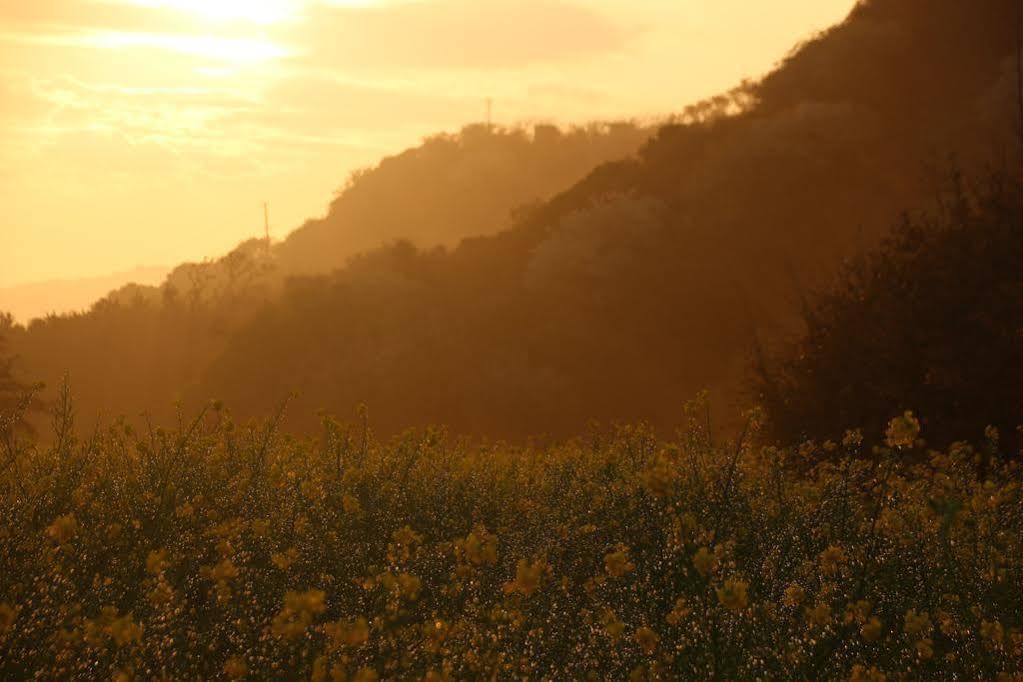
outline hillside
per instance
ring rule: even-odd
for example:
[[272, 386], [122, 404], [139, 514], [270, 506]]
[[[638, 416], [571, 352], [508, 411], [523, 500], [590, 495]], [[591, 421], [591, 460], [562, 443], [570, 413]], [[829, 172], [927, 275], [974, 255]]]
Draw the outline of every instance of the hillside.
[[511, 226], [514, 210], [550, 199], [554, 194], [578, 181], [600, 164], [632, 156], [654, 131], [631, 123], [621, 122], [563, 129], [553, 125], [535, 125], [533, 129], [469, 126], [456, 135], [438, 135], [425, 140], [422, 145], [386, 159], [373, 168], [354, 174], [331, 204], [325, 217], [307, 222], [274, 248], [279, 269], [290, 275], [327, 273], [344, 265], [349, 257], [401, 238], [421, 247], [454, 246], [464, 238], [497, 233]]
[[754, 334], [771, 343], [794, 331], [801, 298], [830, 282], [842, 260], [874, 244], [895, 224], [899, 211], [932, 205], [953, 158], [965, 169], [977, 169], [1015, 148], [1015, 3], [1000, 0], [972, 3], [877, 0], [861, 4], [846, 22], [800, 47], [767, 78], [689, 112], [682, 122], [664, 127], [635, 159], [605, 165], [552, 201], [541, 205], [500, 236], [466, 241], [449, 253], [419, 252], [405, 246], [368, 255], [334, 277], [293, 283], [281, 304], [264, 311], [207, 373], [194, 396], [217, 395], [255, 415], [269, 409], [288, 389], [299, 388], [299, 412], [325, 405], [344, 411], [365, 400], [383, 429], [441, 421], [474, 432], [514, 436], [542, 432], [568, 434], [590, 419], [644, 419], [667, 426], [683, 398], [707, 387], [725, 404], [741, 400]]
[[[84, 405], [114, 413], [165, 408], [168, 395], [195, 404], [217, 395], [245, 416], [264, 414], [297, 389], [294, 427], [312, 430], [315, 409], [346, 412], [365, 401], [382, 432], [438, 421], [464, 432], [513, 437], [574, 433], [589, 419], [645, 420], [667, 429], [683, 399], [706, 387], [726, 406], [741, 402], [753, 337], [775, 341], [794, 331], [801, 298], [830, 281], [842, 260], [878, 242], [903, 210], [929, 206], [952, 160], [968, 172], [1016, 153], [1015, 3], [1010, 0], [867, 0], [842, 24], [798, 47], [770, 76], [680, 114], [631, 158], [604, 164], [565, 191], [522, 212], [503, 233], [465, 239], [453, 248], [417, 248], [422, 234], [448, 244], [482, 225], [475, 190], [492, 184], [487, 161], [455, 162], [447, 193], [409, 191], [409, 206], [396, 199], [390, 162], [351, 183], [324, 221], [313, 221], [277, 249], [276, 256], [291, 271], [327, 271], [351, 255], [341, 239], [373, 214], [375, 236], [405, 236], [413, 241], [366, 252], [335, 273], [282, 281], [248, 274], [264, 266], [257, 244], [216, 268], [212, 293], [166, 289], [154, 299], [108, 302], [87, 315], [36, 324], [11, 339], [27, 373], [53, 381], [67, 367], [86, 393]], [[463, 133], [462, 142], [432, 141], [422, 147], [442, 157], [479, 143], [478, 131]], [[409, 153], [402, 188], [436, 180]], [[537, 193], [518, 177], [503, 180], [524, 198]], [[208, 281], [209, 269], [188, 267], [195, 280]], [[266, 292], [283, 284], [281, 296]]]

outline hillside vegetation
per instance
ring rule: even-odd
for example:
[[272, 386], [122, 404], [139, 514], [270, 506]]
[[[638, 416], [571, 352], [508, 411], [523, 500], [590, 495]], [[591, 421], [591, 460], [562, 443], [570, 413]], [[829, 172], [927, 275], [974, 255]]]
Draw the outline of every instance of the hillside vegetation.
[[[1016, 0], [863, 0], [845, 22], [801, 45], [767, 77], [679, 114], [631, 158], [601, 165], [580, 182], [518, 214], [510, 229], [433, 249], [418, 241], [419, 226], [447, 244], [475, 226], [475, 217], [445, 232], [461, 216], [478, 216], [478, 191], [509, 207], [529, 175], [515, 167], [499, 182], [484, 154], [467, 154], [476, 144], [489, 149], [490, 130], [472, 129], [457, 141], [440, 139], [357, 180], [337, 199], [327, 220], [313, 222], [275, 250], [255, 240], [212, 267], [184, 266], [171, 280], [181, 284], [155, 292], [121, 292], [86, 315], [47, 320], [9, 334], [25, 376], [45, 380], [52, 388], [69, 369], [85, 413], [170, 415], [171, 398], [195, 407], [216, 395], [244, 417], [264, 416], [291, 391], [300, 391], [289, 427], [308, 432], [317, 427], [311, 416], [319, 407], [343, 413], [366, 401], [382, 433], [441, 422], [460, 432], [519, 438], [546, 433], [558, 437], [576, 434], [589, 419], [639, 421], [669, 431], [682, 400], [706, 388], [725, 409], [755, 399], [745, 389], [755, 340], [771, 349], [799, 332], [801, 303], [832, 284], [842, 261], [879, 244], [902, 210], [930, 207], [952, 161], [971, 177], [988, 165], [1011, 165], [1017, 154]], [[387, 237], [403, 235], [413, 240], [363, 252], [335, 273], [281, 280], [277, 264], [305, 251], [342, 262], [351, 253], [339, 246], [366, 224]], [[572, 151], [571, 134], [521, 139], [504, 132], [501, 149], [527, 149], [550, 160]], [[454, 159], [451, 165], [420, 163], [420, 155]], [[907, 407], [891, 403], [883, 415]]]
[[1023, 269], [1023, 186], [1020, 174], [994, 174], [976, 187], [969, 187], [959, 177], [940, 212], [906, 217], [881, 248], [847, 264], [838, 285], [807, 303], [804, 335], [776, 358], [764, 358], [759, 369], [758, 400], [770, 413], [774, 437], [786, 443], [810, 437], [822, 440], [838, 437], [849, 424], [859, 424], [874, 432], [882, 428], [893, 405], [912, 408], [934, 420], [927, 425], [933, 443], [945, 444], [979, 435], [988, 424], [999, 428], [1012, 449], [1019, 445], [1023, 415]]

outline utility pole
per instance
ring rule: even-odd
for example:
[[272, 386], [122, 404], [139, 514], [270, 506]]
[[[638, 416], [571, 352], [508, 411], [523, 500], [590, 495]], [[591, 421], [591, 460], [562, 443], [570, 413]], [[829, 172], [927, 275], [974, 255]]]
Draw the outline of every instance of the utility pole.
[[264, 213], [264, 219], [265, 239], [268, 243], [270, 238], [269, 235], [268, 205], [269, 204], [265, 202], [263, 203]]
[[489, 97], [486, 100], [486, 123], [488, 132], [492, 132], [493, 128], [492, 119], [492, 115], [493, 99]]

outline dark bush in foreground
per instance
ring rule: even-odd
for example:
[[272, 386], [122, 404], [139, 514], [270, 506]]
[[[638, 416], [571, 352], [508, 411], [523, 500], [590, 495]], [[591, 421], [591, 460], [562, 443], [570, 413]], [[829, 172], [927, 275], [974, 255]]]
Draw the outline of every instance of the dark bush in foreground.
[[220, 412], [168, 432], [135, 433], [119, 425], [79, 441], [59, 415], [53, 448], [25, 445], [6, 451], [0, 485], [0, 677], [56, 679], [460, 679], [465, 678], [752, 679], [1014, 678], [1023, 668], [1023, 508], [1017, 463], [992, 466], [988, 479], [978, 480], [974, 464], [992, 445], [926, 455], [917, 451], [917, 422], [909, 416], [893, 421], [874, 459], [848, 458], [865, 448], [854, 433], [835, 449], [838, 463], [820, 464], [804, 477], [780, 465], [785, 456], [817, 457], [738, 444], [712, 446], [694, 421], [674, 442], [659, 442], [642, 428], [624, 428], [545, 451], [462, 445], [434, 431], [411, 433], [386, 445], [374, 442], [364, 430], [327, 422], [322, 442], [294, 442], [277, 436], [272, 428], [238, 429]]
[[805, 314], [806, 334], [776, 366], [760, 365], [758, 393], [769, 414], [774, 436], [789, 443], [808, 437], [822, 439], [841, 437], [843, 429], [853, 424], [878, 434], [889, 416], [909, 408], [927, 416], [927, 438], [937, 446], [978, 437], [989, 424], [998, 428], [1008, 449], [1015, 451], [1019, 444], [1016, 429], [1023, 421], [1023, 188], [1017, 178], [1001, 174], [993, 176], [981, 190], [967, 192], [959, 182], [939, 215], [906, 219], [881, 249], [847, 268], [837, 288], [813, 302]]

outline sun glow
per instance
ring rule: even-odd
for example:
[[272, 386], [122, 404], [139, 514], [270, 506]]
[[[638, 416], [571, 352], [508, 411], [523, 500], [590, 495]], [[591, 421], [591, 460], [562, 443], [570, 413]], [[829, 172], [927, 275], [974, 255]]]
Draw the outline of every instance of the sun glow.
[[202, 19], [219, 22], [230, 21], [240, 21], [261, 24], [271, 24], [296, 19], [305, 4], [304, 0], [129, 0], [132, 4], [145, 7], [170, 9], [189, 13]]

